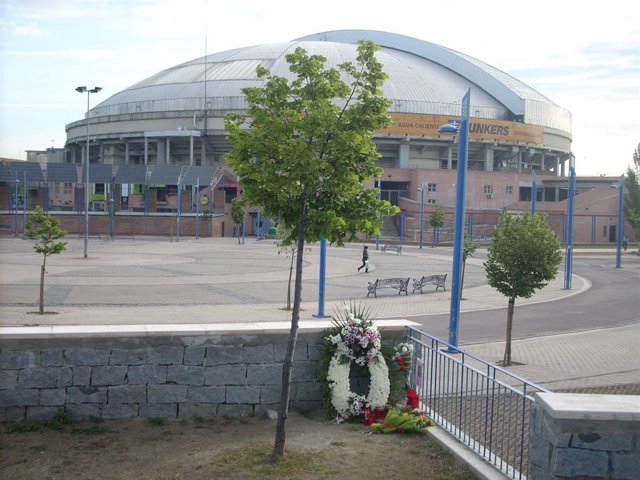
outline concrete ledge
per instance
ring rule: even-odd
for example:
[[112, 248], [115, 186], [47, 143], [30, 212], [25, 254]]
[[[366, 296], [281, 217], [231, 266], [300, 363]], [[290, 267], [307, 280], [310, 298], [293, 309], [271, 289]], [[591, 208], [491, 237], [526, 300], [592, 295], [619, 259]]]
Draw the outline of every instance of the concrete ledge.
[[[244, 323], [186, 324], [107, 325], [16, 326], [12, 327], [0, 327], [0, 340], [6, 340], [54, 338], [94, 338], [115, 337], [180, 336], [268, 334], [280, 334], [290, 332], [290, 322], [247, 322]], [[387, 331], [399, 331], [411, 326], [419, 326], [419, 324], [408, 320], [400, 319], [396, 320], [379, 320], [374, 323], [379, 329]], [[329, 320], [319, 320], [317, 321], [301, 321], [299, 325], [299, 333], [318, 333], [333, 326]]]
[[558, 393], [537, 393], [536, 400], [544, 411], [552, 418], [560, 420], [586, 420], [609, 421], [629, 421], [636, 422], [640, 421], [640, 397], [631, 395], [610, 395], [588, 394]]

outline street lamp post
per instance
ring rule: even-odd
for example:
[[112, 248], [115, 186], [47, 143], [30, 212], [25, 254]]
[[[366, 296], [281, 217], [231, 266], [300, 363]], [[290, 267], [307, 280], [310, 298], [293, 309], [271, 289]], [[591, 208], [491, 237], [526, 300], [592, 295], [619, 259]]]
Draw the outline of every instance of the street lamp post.
[[423, 247], [423, 242], [424, 220], [424, 183], [423, 183], [419, 190], [420, 190], [420, 223], [419, 244], [419, 248], [422, 249]]
[[469, 88], [462, 100], [462, 118], [458, 128], [451, 124], [444, 125], [438, 130], [442, 133], [459, 133], [456, 196], [456, 204], [454, 228], [454, 241], [450, 312], [449, 339], [448, 343], [452, 347], [458, 347], [458, 336], [462, 270], [463, 262], [464, 226], [466, 191], [466, 181], [468, 154], [468, 143], [470, 112], [470, 99], [471, 89]]
[[87, 93], [87, 103], [86, 126], [86, 151], [84, 167], [84, 178], [85, 200], [85, 215], [84, 238], [84, 258], [88, 258], [88, 245], [89, 223], [89, 198], [90, 200], [89, 191], [89, 153], [90, 149], [89, 142], [89, 127], [90, 93], [98, 93], [102, 88], [97, 86], [89, 90], [86, 86], [78, 86], [75, 90], [80, 93]]
[[621, 253], [624, 231], [624, 213], [623, 209], [624, 185], [624, 175], [622, 175], [619, 182], [618, 191], [618, 202], [617, 237], [616, 260], [616, 268], [621, 268]]
[[531, 206], [531, 215], [534, 215], [536, 213], [537, 197], [537, 179], [535, 170], [532, 171], [532, 175]]
[[565, 269], [564, 290], [572, 290], [572, 276], [573, 254], [574, 215], [575, 207], [575, 157], [570, 153], [569, 164], [569, 177], [568, 200], [567, 206], [568, 210], [567, 217], [566, 240], [565, 265]]

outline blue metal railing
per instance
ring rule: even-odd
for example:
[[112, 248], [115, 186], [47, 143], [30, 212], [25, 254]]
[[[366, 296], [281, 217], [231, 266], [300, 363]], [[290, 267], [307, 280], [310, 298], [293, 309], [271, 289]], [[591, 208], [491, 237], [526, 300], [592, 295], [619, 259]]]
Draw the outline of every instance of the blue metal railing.
[[547, 392], [544, 388], [514, 374], [417, 329], [409, 328], [408, 340], [414, 347], [411, 383], [417, 391], [426, 412], [432, 420], [511, 479], [526, 479], [527, 470], [530, 409], [534, 392]]

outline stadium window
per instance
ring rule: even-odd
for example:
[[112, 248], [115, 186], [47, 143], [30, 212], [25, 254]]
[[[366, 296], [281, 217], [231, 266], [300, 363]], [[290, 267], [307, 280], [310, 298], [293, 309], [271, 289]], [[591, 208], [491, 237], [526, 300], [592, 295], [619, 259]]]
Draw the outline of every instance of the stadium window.
[[507, 185], [506, 188], [506, 193], [507, 195], [511, 195], [513, 192], [513, 186], [511, 185]]
[[428, 204], [436, 204], [436, 200], [434, 199], [427, 199], [426, 202]]
[[428, 186], [427, 191], [430, 192], [436, 192], [437, 190], [437, 184], [433, 183], [428, 183]]
[[493, 186], [491, 185], [484, 185], [484, 193], [488, 195], [492, 195], [493, 193]]

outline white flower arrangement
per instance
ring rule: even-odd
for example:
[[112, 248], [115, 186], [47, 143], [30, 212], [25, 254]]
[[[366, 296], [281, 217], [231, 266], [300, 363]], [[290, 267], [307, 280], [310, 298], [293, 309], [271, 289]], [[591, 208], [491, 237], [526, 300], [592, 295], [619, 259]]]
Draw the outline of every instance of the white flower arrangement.
[[[388, 367], [384, 358], [380, 351], [382, 336], [364, 311], [356, 311], [354, 307], [345, 305], [343, 314], [333, 321], [338, 332], [325, 338], [335, 347], [335, 351], [329, 363], [327, 378], [331, 391], [331, 402], [340, 417], [345, 418], [350, 416], [355, 417], [361, 416], [366, 409], [385, 408], [390, 392], [390, 384]], [[370, 388], [367, 396], [363, 397], [351, 392], [349, 376], [352, 361], [361, 366], [368, 367], [370, 375]]]

